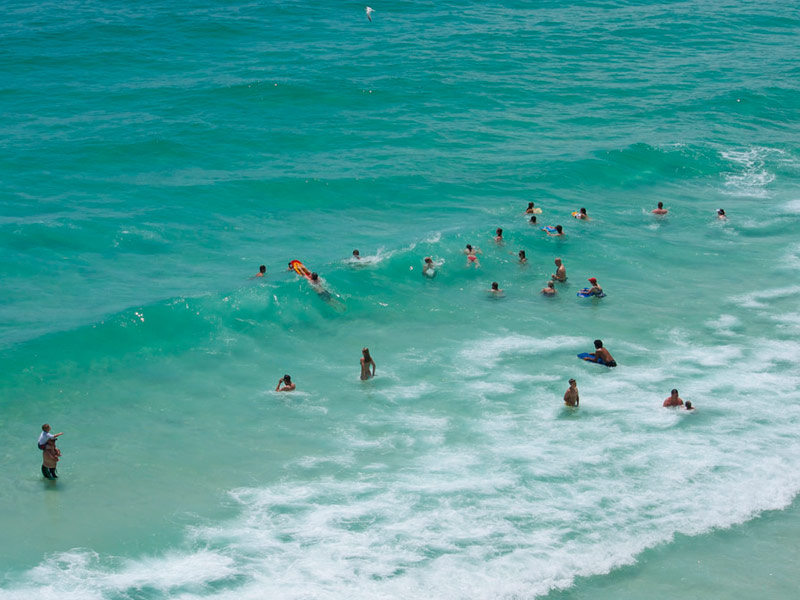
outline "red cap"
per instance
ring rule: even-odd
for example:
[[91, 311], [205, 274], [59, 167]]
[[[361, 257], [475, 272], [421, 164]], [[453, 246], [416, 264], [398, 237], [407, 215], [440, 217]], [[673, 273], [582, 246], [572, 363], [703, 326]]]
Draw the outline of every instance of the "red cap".
[[588, 281], [594, 284], [598, 283], [597, 282], [597, 279], [593, 277], [589, 278], [588, 277]]

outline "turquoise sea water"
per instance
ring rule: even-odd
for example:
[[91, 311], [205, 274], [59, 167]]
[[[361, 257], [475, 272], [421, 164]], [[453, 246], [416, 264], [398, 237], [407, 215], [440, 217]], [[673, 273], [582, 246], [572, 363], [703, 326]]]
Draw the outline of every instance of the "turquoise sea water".
[[[376, 6], [372, 24], [359, 3], [9, 2], [1, 17], [0, 217], [0, 600], [53, 594], [73, 599], [433, 598], [796, 598], [800, 395], [798, 391], [800, 160], [800, 6], [775, 2], [399, 2]], [[42, 481], [34, 442], [43, 421], [64, 432], [59, 482]], [[319, 273], [336, 297], [328, 304], [285, 266], [295, 258]], [[601, 337], [620, 365], [613, 371], [576, 360]], [[530, 200], [543, 209], [539, 224], [563, 224], [566, 238], [549, 238], [521, 214]], [[570, 278], [553, 300], [538, 295], [561, 256]], [[694, 414], [659, 407], [673, 386], [698, 407]], [[368, 345], [378, 366], [375, 380], [358, 380], [361, 347]], [[578, 380], [582, 407], [567, 412], [561, 399], [570, 376]], [[592, 275], [609, 294], [600, 301], [575, 297]], [[468, 269], [462, 250], [467, 242], [482, 248], [480, 269]], [[299, 389], [288, 395], [272, 391], [282, 374], [291, 373]], [[435, 279], [420, 273], [425, 255], [441, 263]], [[663, 220], [649, 214], [659, 200], [671, 211]], [[498, 281], [506, 297], [488, 299], [490, 282]], [[569, 215], [582, 206], [593, 219], [583, 224]], [[269, 269], [265, 280], [250, 279], [262, 263]], [[496, 227], [505, 229], [504, 246], [492, 240]]]

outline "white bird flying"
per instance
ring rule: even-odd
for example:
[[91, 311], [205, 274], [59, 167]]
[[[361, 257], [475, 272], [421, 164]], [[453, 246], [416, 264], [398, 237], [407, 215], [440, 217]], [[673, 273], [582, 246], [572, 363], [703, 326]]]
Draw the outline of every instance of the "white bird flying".
[[371, 14], [374, 12], [374, 9], [368, 6], [365, 7], [365, 12], [367, 17], [370, 22], [372, 22]]

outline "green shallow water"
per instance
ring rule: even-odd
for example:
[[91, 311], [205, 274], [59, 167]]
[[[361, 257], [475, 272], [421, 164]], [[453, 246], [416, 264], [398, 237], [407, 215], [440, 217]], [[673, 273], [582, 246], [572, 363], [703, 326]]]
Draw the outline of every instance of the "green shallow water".
[[[54, 593], [66, 598], [482, 598], [585, 597], [756, 593], [793, 599], [791, 532], [796, 529], [798, 388], [798, 181], [797, 8], [776, 3], [402, 3], [378, 7], [370, 25], [361, 7], [284, 2], [233, 4], [149, 2], [134, 7], [114, 3], [9, 5], [0, 25], [8, 50], [3, 56], [0, 245], [0, 421], [4, 435], [0, 460], [0, 599]], [[33, 438], [45, 420], [64, 433], [59, 483], [42, 482]], [[329, 304], [285, 267], [294, 258], [320, 273], [336, 300]], [[601, 337], [621, 366], [611, 371], [575, 359]], [[570, 278], [553, 300], [539, 296], [560, 256]], [[694, 415], [659, 408], [672, 386], [699, 407]], [[374, 381], [358, 381], [358, 359], [365, 344], [378, 362]], [[560, 402], [570, 376], [579, 380], [581, 409], [567, 412]], [[609, 294], [600, 301], [575, 297], [593, 275]], [[468, 242], [481, 248], [481, 269], [468, 268], [462, 250]], [[272, 391], [283, 373], [291, 373], [299, 388], [291, 395]], [[544, 208], [535, 227], [521, 213], [529, 200]], [[441, 264], [433, 281], [420, 274], [425, 255]], [[564, 224], [565, 239], [547, 238], [539, 226]], [[757, 584], [740, 584], [745, 556]], [[569, 215], [583, 205], [593, 219], [581, 224]], [[663, 220], [649, 214], [659, 200], [671, 210]], [[502, 299], [487, 298], [492, 280], [506, 291]], [[265, 280], [249, 279], [262, 263], [268, 267]], [[789, 558], [778, 565], [764, 558], [777, 551]], [[492, 241], [496, 227], [505, 229], [503, 246]], [[524, 248], [530, 264], [515, 261]]]

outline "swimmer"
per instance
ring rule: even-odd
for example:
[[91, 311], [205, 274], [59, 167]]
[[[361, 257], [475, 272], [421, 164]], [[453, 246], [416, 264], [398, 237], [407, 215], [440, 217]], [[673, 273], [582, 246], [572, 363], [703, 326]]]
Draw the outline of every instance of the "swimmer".
[[548, 281], [545, 287], [541, 290], [541, 294], [548, 296], [553, 296], [557, 294], [557, 290], [555, 289], [553, 281]]
[[435, 277], [437, 272], [435, 263], [431, 257], [425, 257], [424, 261], [423, 270], [423, 275], [429, 278]]
[[358, 249], [354, 249], [352, 253], [352, 255], [355, 260], [359, 260], [361, 259], [360, 254]]
[[588, 216], [585, 208], [580, 208], [579, 212], [574, 215], [575, 218], [581, 220], [585, 220], [587, 221], [591, 219]]
[[677, 389], [671, 389], [671, 396], [665, 399], [662, 406], [665, 407], [680, 406], [684, 406], [684, 401], [680, 398], [678, 394], [679, 394]]
[[569, 387], [564, 395], [564, 405], [571, 407], [579, 407], [579, 394], [577, 386], [575, 379], [569, 379]]
[[565, 235], [563, 231], [563, 227], [560, 225], [556, 225], [555, 228], [555, 233], [550, 233], [552, 232], [546, 231], [546, 232], [548, 236], [557, 237], [562, 237]]
[[[376, 366], [375, 361], [371, 357], [368, 347], [364, 347], [362, 350], [362, 356], [360, 360], [361, 370], [360, 380], [367, 380], [375, 376], [375, 372]], [[370, 374], [370, 365], [373, 368]]]
[[694, 410], [694, 406], [693, 406], [691, 401], [686, 401], [685, 404], [685, 410], [689, 411]]
[[528, 261], [526, 257], [526, 253], [525, 250], [520, 250], [518, 253], [519, 260], [519, 264], [523, 265], [528, 264]]
[[602, 340], [596, 339], [598, 340], [594, 340], [595, 352], [587, 356], [584, 360], [601, 364], [610, 368], [618, 365], [608, 350], [604, 348]]
[[551, 277], [552, 280], [557, 281], [562, 283], [566, 282], [567, 278], [566, 274], [566, 270], [560, 258], [555, 258], [554, 262], [557, 268], [555, 273]]
[[723, 220], [723, 221], [727, 220], [727, 217], [724, 209], [720, 208], [718, 209], [717, 210], [717, 219], [719, 220]]
[[534, 202], [528, 202], [528, 206], [524, 213], [522, 214], [534, 214], [535, 210], [534, 206]]
[[504, 243], [503, 234], [503, 229], [501, 228], [497, 228], [495, 233], [496, 233], [494, 240], [497, 244], [501, 245]]
[[325, 300], [330, 300], [331, 296], [330, 292], [325, 289], [323, 285], [321, 280], [316, 272], [312, 272], [310, 277], [309, 282], [319, 296]]
[[56, 434], [50, 434], [51, 426], [47, 423], [42, 425], [42, 432], [38, 439], [38, 446], [40, 450], [44, 450], [46, 445], [49, 440], [54, 439], [64, 434], [60, 432]]
[[599, 296], [603, 295], [603, 291], [602, 287], [598, 285], [597, 278], [591, 277], [587, 279], [591, 283], [592, 287], [587, 289], [587, 293], [592, 295]]
[[[284, 392], [294, 391], [296, 388], [296, 384], [292, 382], [290, 374], [285, 374], [279, 381], [275, 391]], [[280, 386], [283, 384], [283, 387]]]
[[264, 277], [266, 273], [266, 266], [262, 264], [259, 268], [259, 272], [251, 278], [255, 278]]
[[536, 225], [537, 223], [537, 217], [534, 215], [532, 215], [529, 221], [530, 224], [532, 225]]
[[489, 292], [495, 297], [499, 297], [503, 294], [503, 290], [499, 288], [499, 286], [498, 282], [492, 282], [490, 290], [486, 290]]
[[482, 254], [481, 249], [474, 248], [471, 244], [467, 244], [464, 252], [467, 256], [467, 266], [474, 265], [477, 269], [480, 265], [477, 254]]
[[668, 210], [663, 208], [663, 202], [658, 202], [657, 204], [657, 208], [653, 210], [652, 209], [652, 214], [659, 215], [666, 215], [668, 212]]

